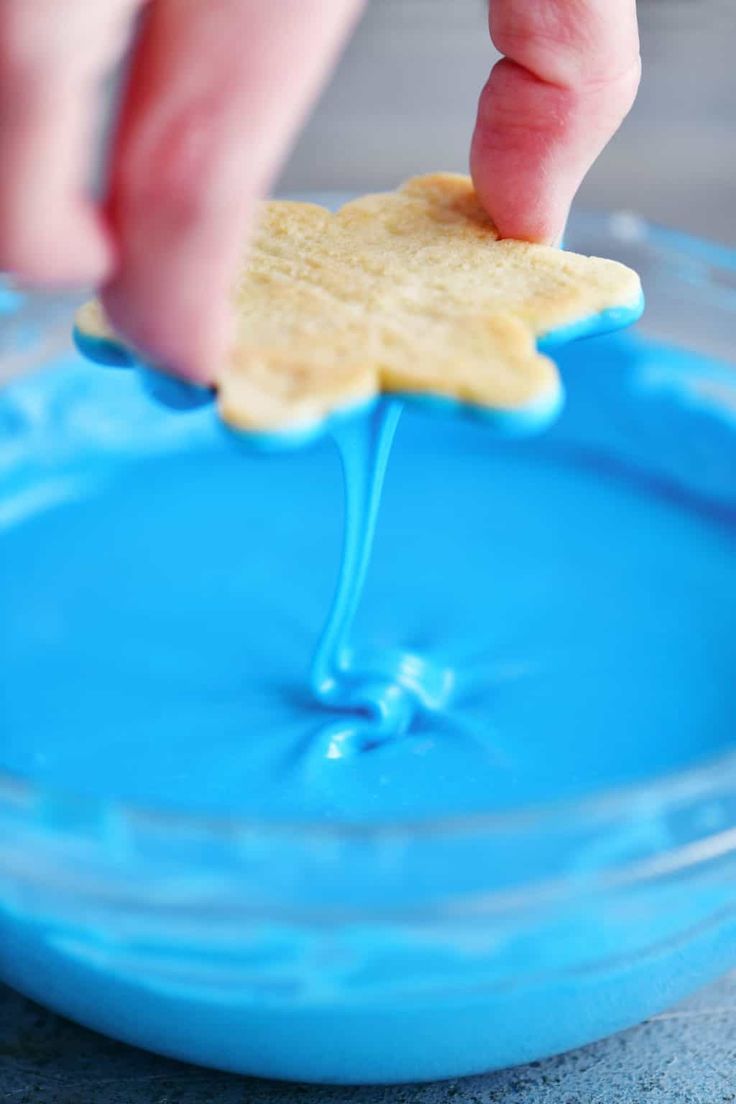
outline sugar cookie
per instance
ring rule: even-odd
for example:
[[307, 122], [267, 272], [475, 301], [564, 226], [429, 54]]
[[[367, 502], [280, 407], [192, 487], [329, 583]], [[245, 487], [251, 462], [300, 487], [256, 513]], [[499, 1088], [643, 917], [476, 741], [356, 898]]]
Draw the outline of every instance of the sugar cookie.
[[[556, 367], [538, 348], [539, 340], [557, 334], [561, 339], [612, 328], [635, 319], [642, 310], [642, 294], [638, 275], [622, 264], [519, 241], [502, 240], [475, 195], [470, 178], [449, 174], [435, 174], [411, 179], [399, 191], [356, 199], [334, 214], [317, 205], [282, 201], [265, 202], [260, 224], [234, 291], [239, 330], [236, 344], [217, 379], [219, 410], [231, 427], [255, 433], [298, 433], [320, 424], [342, 410], [371, 401], [382, 391], [425, 400], [428, 396], [459, 403], [477, 411], [518, 417], [557, 405], [560, 388]], [[85, 352], [114, 363], [126, 354], [96, 302], [84, 306], [77, 317], [78, 340]]]

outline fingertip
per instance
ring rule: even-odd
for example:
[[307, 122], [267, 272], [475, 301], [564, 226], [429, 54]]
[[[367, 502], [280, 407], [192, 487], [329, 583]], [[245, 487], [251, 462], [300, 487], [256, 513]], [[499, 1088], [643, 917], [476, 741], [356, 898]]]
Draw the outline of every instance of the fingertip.
[[34, 287], [58, 288], [97, 285], [109, 279], [114, 269], [115, 251], [111, 237], [93, 206], [85, 201], [61, 209], [52, 216], [38, 212], [31, 218], [9, 210], [0, 210], [0, 270], [9, 273], [22, 284]]
[[552, 245], [558, 243], [564, 231], [572, 202], [589, 163], [585, 122], [581, 117], [581, 103], [575, 91], [550, 85], [509, 59], [502, 59], [494, 68], [480, 96], [477, 120], [471, 146], [471, 172], [479, 198], [495, 224], [501, 237]]
[[536, 244], [559, 245], [567, 222], [572, 196], [572, 189], [568, 198], [561, 187], [555, 192], [528, 184], [526, 173], [516, 173], [500, 159], [485, 155], [482, 150], [482, 142], [474, 140], [471, 149], [470, 169], [475, 189], [482, 205], [494, 223], [500, 238], [524, 241]]
[[202, 303], [199, 307], [177, 301], [175, 290], [160, 289], [155, 296], [147, 295], [140, 281], [120, 279], [107, 284], [101, 296], [107, 314], [113, 326], [137, 351], [145, 362], [165, 373], [204, 387], [211, 386], [216, 380], [231, 338], [229, 319], [224, 310]]

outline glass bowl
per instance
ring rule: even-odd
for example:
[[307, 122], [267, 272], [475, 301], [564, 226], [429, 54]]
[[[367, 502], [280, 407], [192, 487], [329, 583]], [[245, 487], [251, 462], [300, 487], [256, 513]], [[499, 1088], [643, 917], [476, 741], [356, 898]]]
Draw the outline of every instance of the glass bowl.
[[[736, 751], [647, 783], [501, 814], [371, 824], [278, 822], [136, 806], [87, 791], [75, 794], [4, 770], [0, 735], [0, 977], [26, 995], [94, 1029], [173, 1057], [247, 1074], [312, 1082], [381, 1083], [456, 1077], [537, 1059], [601, 1038], [657, 1012], [736, 964]], [[639, 332], [676, 345], [682, 355], [666, 362], [619, 337], [596, 339], [559, 355], [569, 394], [568, 410], [556, 431], [561, 442], [624, 456], [684, 493], [705, 498], [732, 520], [736, 512], [736, 380], [736, 258], [726, 250], [648, 225], [633, 215], [576, 216], [565, 243], [575, 250], [619, 257], [641, 271], [650, 304]], [[3, 336], [14, 357], [23, 332], [29, 348], [12, 372], [35, 370], [51, 357], [72, 377], [81, 370], [71, 351], [57, 348], [57, 324], [66, 311], [7, 295]], [[10, 387], [0, 405], [0, 442], [9, 454], [34, 426], [35, 377]], [[104, 426], [122, 457], [129, 441], [165, 450], [169, 439], [148, 430], [144, 416], [136, 426]], [[78, 429], [79, 448], [95, 447], [101, 427], [81, 406]], [[635, 403], [635, 428], [614, 413]], [[61, 476], [48, 493], [65, 496], [72, 485]], [[589, 369], [594, 360], [615, 362], [615, 371]], [[674, 434], [687, 449], [667, 447]]]

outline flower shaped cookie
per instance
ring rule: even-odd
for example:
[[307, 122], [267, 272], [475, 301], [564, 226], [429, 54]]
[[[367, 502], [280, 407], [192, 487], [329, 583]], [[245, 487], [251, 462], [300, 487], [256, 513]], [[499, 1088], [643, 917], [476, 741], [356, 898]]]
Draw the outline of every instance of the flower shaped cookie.
[[[525, 421], [556, 409], [561, 390], [555, 365], [538, 348], [539, 339], [566, 339], [619, 326], [637, 318], [643, 305], [638, 275], [618, 262], [581, 256], [546, 246], [499, 239], [495, 228], [478, 203], [469, 178], [438, 174], [415, 178], [397, 192], [365, 197], [349, 203], [335, 214], [317, 205], [279, 201], [265, 203], [259, 229], [234, 292], [239, 323], [237, 344], [216, 380], [221, 417], [235, 429], [260, 434], [308, 434], [344, 409], [369, 402], [383, 392], [426, 401], [428, 397], [458, 403], [476, 412]], [[107, 324], [99, 304], [90, 303], [79, 312], [76, 335], [83, 351], [102, 360], [123, 359], [126, 352]]]

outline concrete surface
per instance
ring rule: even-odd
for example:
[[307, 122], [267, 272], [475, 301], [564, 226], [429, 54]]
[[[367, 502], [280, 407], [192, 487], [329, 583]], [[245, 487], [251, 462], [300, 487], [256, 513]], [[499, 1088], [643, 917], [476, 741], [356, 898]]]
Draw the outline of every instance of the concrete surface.
[[736, 1101], [736, 973], [673, 1010], [656, 1017], [640, 1027], [559, 1058], [482, 1077], [430, 1085], [377, 1088], [329, 1088], [260, 1081], [213, 1073], [156, 1057], [103, 1038], [59, 1019], [0, 986], [0, 1104], [728, 1104]]

